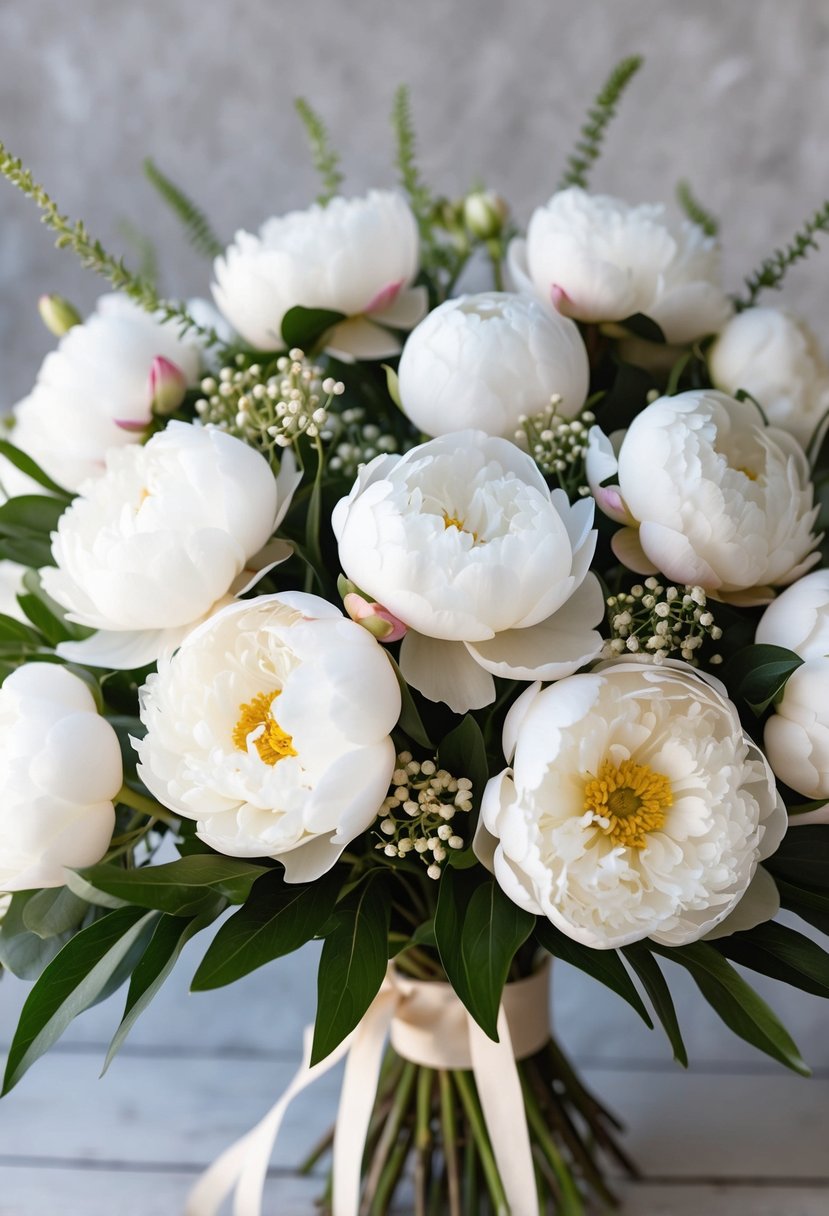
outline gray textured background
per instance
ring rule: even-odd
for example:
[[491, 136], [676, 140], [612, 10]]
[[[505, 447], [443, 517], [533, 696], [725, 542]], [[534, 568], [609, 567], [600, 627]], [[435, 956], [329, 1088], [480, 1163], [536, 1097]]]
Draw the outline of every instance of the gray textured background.
[[[723, 220], [728, 283], [736, 285], [745, 271], [787, 236], [829, 193], [826, 122], [829, 111], [829, 4], [816, 0], [511, 0], [307, 0], [300, 5], [279, 0], [152, 0], [129, 5], [112, 0], [0, 0], [0, 137], [25, 161], [71, 216], [82, 216], [106, 244], [123, 253], [118, 221], [127, 220], [154, 234], [160, 249], [165, 290], [176, 295], [205, 290], [210, 270], [178, 242], [176, 226], [141, 175], [141, 158], [148, 153], [204, 205], [222, 236], [312, 198], [316, 184], [290, 101], [305, 93], [325, 116], [344, 160], [351, 192], [392, 181], [387, 113], [396, 83], [406, 80], [412, 88], [424, 170], [441, 191], [459, 193], [479, 175], [513, 200], [519, 220], [550, 193], [587, 104], [609, 67], [624, 54], [641, 50], [648, 62], [629, 95], [592, 184], [636, 201], [672, 197], [675, 181], [683, 174]], [[51, 340], [36, 318], [35, 301], [41, 291], [58, 290], [87, 308], [101, 287], [53, 246], [28, 203], [0, 181], [0, 363], [5, 407], [26, 391]], [[812, 318], [825, 339], [826, 256], [793, 274], [786, 298]]]

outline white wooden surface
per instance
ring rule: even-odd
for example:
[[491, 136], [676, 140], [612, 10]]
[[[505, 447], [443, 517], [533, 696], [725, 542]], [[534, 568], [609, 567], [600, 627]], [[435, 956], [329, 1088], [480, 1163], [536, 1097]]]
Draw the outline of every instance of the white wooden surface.
[[[296, 1063], [302, 1028], [314, 1007], [314, 949], [274, 964], [229, 990], [189, 996], [186, 987], [207, 939], [195, 941], [103, 1080], [97, 1080], [108, 1039], [119, 1019], [121, 995], [85, 1014], [0, 1106], [0, 1216], [177, 1216], [193, 1179], [220, 1150], [257, 1120], [282, 1088]], [[674, 983], [693, 1066], [686, 1074], [673, 1063], [661, 1032], [650, 1033], [618, 999], [561, 964], [554, 977], [556, 1023], [560, 1037], [597, 1093], [626, 1118], [629, 1148], [645, 1172], [645, 1182], [621, 1188], [629, 1216], [825, 1216], [829, 1211], [829, 1009], [821, 1001], [768, 984], [758, 985], [783, 1016], [815, 1073], [809, 1081], [790, 1075], [737, 1041], [718, 1023], [680, 971]], [[330, 1075], [296, 1103], [283, 1130], [268, 1183], [267, 1216], [312, 1216], [321, 1182], [295, 1178], [291, 1170], [327, 1124], [336, 1101], [339, 1075]], [[5, 976], [0, 985], [0, 1044], [7, 1045], [27, 987]]]

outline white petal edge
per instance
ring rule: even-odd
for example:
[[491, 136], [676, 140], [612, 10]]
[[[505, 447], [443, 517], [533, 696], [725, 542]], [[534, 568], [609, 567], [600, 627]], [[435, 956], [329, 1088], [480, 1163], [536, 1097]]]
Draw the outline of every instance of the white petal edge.
[[410, 630], [402, 640], [399, 663], [405, 680], [430, 700], [444, 703], [457, 714], [489, 705], [495, 698], [495, 689], [493, 677], [479, 665], [471, 655], [463, 642], [447, 641], [431, 638]]

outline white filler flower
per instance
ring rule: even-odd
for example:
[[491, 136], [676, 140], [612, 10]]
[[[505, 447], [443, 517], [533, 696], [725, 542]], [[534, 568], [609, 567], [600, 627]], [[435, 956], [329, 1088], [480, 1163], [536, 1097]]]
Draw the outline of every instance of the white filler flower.
[[259, 350], [282, 349], [281, 325], [285, 313], [294, 306], [331, 310], [345, 314], [348, 319], [332, 329], [326, 338], [326, 350], [347, 360], [391, 358], [399, 352], [401, 343], [391, 330], [412, 328], [425, 314], [428, 304], [425, 288], [411, 286], [419, 269], [419, 240], [416, 220], [407, 203], [393, 191], [372, 191], [365, 197], [350, 199], [335, 197], [325, 206], [318, 205], [265, 221], [257, 235], [239, 230], [233, 243], [215, 263], [214, 297], [220, 310], [241, 336]]
[[58, 649], [64, 658], [96, 666], [133, 669], [154, 661], [165, 646], [174, 646], [226, 596], [243, 592], [255, 580], [254, 573], [267, 563], [265, 547], [286, 511], [299, 478], [291, 455], [286, 452], [276, 481], [267, 460], [247, 444], [219, 430], [174, 422], [142, 447], [129, 447], [110, 453], [104, 475], [89, 481], [60, 519], [51, 545], [56, 566], [42, 570], [43, 589], [67, 610], [70, 619], [99, 631], [82, 642], [61, 644]]
[[548, 407], [554, 395], [560, 398], [556, 411], [563, 417], [572, 418], [583, 406], [588, 392], [589, 366], [586, 350], [575, 323], [548, 311], [530, 296], [489, 292], [448, 300], [430, 313], [414, 330], [405, 344], [399, 367], [399, 389], [402, 409], [423, 433], [436, 436], [473, 426], [491, 435], [513, 439], [522, 415], [536, 415]]
[[570, 674], [598, 654], [603, 640], [595, 629], [603, 614], [603, 597], [596, 577], [588, 571], [595, 546], [592, 500], [570, 504], [563, 490], [550, 491], [533, 460], [508, 441], [467, 430], [432, 440], [400, 456], [380, 456], [362, 468], [349, 496], [338, 503], [331, 517], [342, 566], [348, 578], [409, 628], [401, 644], [400, 663], [405, 679], [433, 701], [443, 701], [458, 713], [486, 705], [495, 698], [493, 674], [519, 680], [554, 679]]
[[[32, 392], [14, 408], [15, 425], [10, 439], [29, 454], [56, 482], [75, 492], [85, 479], [102, 473], [106, 454], [112, 449], [135, 443], [141, 438], [141, 426], [149, 424], [151, 399], [150, 376], [154, 360], [160, 356], [176, 365], [190, 385], [198, 380], [203, 352], [197, 342], [180, 338], [175, 323], [162, 323], [122, 295], [106, 295], [99, 300], [95, 311], [85, 322], [69, 329], [53, 352], [45, 357]], [[132, 424], [133, 428], [118, 426], [118, 422]]]
[[669, 225], [662, 205], [630, 205], [614, 197], [590, 194], [575, 186], [554, 194], [546, 206], [536, 209], [531, 218], [526, 239], [512, 241], [509, 252], [510, 270], [516, 287], [536, 292], [543, 301], [565, 315], [586, 322], [618, 322], [641, 312], [660, 324], [668, 343], [687, 344], [706, 334], [719, 331], [733, 310], [719, 283], [719, 253], [717, 244], [693, 224]]
[[[591, 490], [603, 512], [624, 525], [613, 537], [614, 552], [625, 565], [642, 574], [661, 572], [677, 583], [696, 584], [718, 599], [744, 605], [766, 603], [774, 597], [774, 588], [791, 584], [819, 560], [814, 527], [817, 515], [807, 459], [801, 446], [784, 431], [765, 426], [761, 414], [750, 401], [739, 401], [717, 391], [694, 390], [656, 400], [638, 415], [621, 440], [618, 454], [599, 428], [591, 429], [586, 466]], [[618, 486], [602, 484], [618, 476]]]
[[[811, 657], [788, 677], [782, 694], [765, 726], [764, 743], [769, 762], [776, 775], [794, 790], [810, 799], [829, 799], [829, 657]], [[793, 822], [801, 820], [799, 815]]]
[[112, 726], [99, 715], [91, 692], [81, 679], [56, 664], [31, 662], [10, 673], [0, 689], [0, 784], [3, 794], [0, 804], [0, 891], [16, 891], [64, 885], [65, 869], [95, 864], [109, 848], [115, 821], [113, 801], [122, 785], [122, 759], [117, 738]]
[[658, 669], [635, 660], [612, 663], [590, 674], [575, 675], [543, 690], [534, 685], [515, 703], [504, 725], [504, 752], [512, 766], [490, 780], [484, 794], [476, 853], [494, 872], [505, 893], [522, 908], [546, 917], [567, 935], [592, 948], [614, 948], [646, 938], [671, 946], [692, 942], [710, 933], [734, 912], [723, 932], [749, 927], [773, 916], [779, 905], [774, 882], [757, 864], [776, 849], [786, 829], [787, 815], [764, 756], [742, 730], [737, 711], [718, 682], [702, 679], [685, 665], [673, 662]]
[[219, 852], [238, 857], [273, 857], [284, 863], [288, 882], [310, 882], [331, 868], [347, 844], [376, 820], [395, 766], [395, 748], [389, 735], [400, 714], [400, 689], [387, 655], [371, 635], [321, 598], [300, 593], [287, 593], [241, 602], [223, 609], [189, 635], [175, 655], [163, 657], [141, 693], [141, 717], [148, 730], [144, 740], [136, 741], [142, 781], [163, 804], [198, 823], [197, 835]]
[[711, 378], [717, 387], [732, 394], [743, 388], [759, 403], [770, 423], [792, 433], [805, 448], [829, 409], [829, 369], [816, 338], [805, 323], [784, 311], [771, 308], [753, 308], [741, 312], [729, 321], [707, 354]]

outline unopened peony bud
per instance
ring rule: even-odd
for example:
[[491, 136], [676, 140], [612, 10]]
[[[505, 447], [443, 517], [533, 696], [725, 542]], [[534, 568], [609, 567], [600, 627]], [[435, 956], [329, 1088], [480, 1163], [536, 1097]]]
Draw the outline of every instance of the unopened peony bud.
[[471, 234], [480, 240], [489, 240], [500, 236], [509, 213], [508, 203], [493, 191], [477, 191], [468, 195], [464, 201], [463, 208], [464, 221]]
[[362, 626], [381, 642], [390, 643], [401, 639], [406, 634], [406, 626], [397, 618], [378, 603], [368, 601], [356, 592], [350, 591], [343, 596], [343, 603], [346, 611], [351, 619]]
[[61, 337], [75, 326], [81, 323], [82, 319], [78, 311], [69, 301], [57, 294], [43, 294], [38, 301], [38, 308], [41, 319], [48, 330], [57, 337]]
[[153, 359], [149, 376], [150, 409], [154, 415], [163, 417], [173, 413], [183, 402], [187, 388], [187, 379], [181, 369], [174, 363], [163, 356], [159, 355]]

